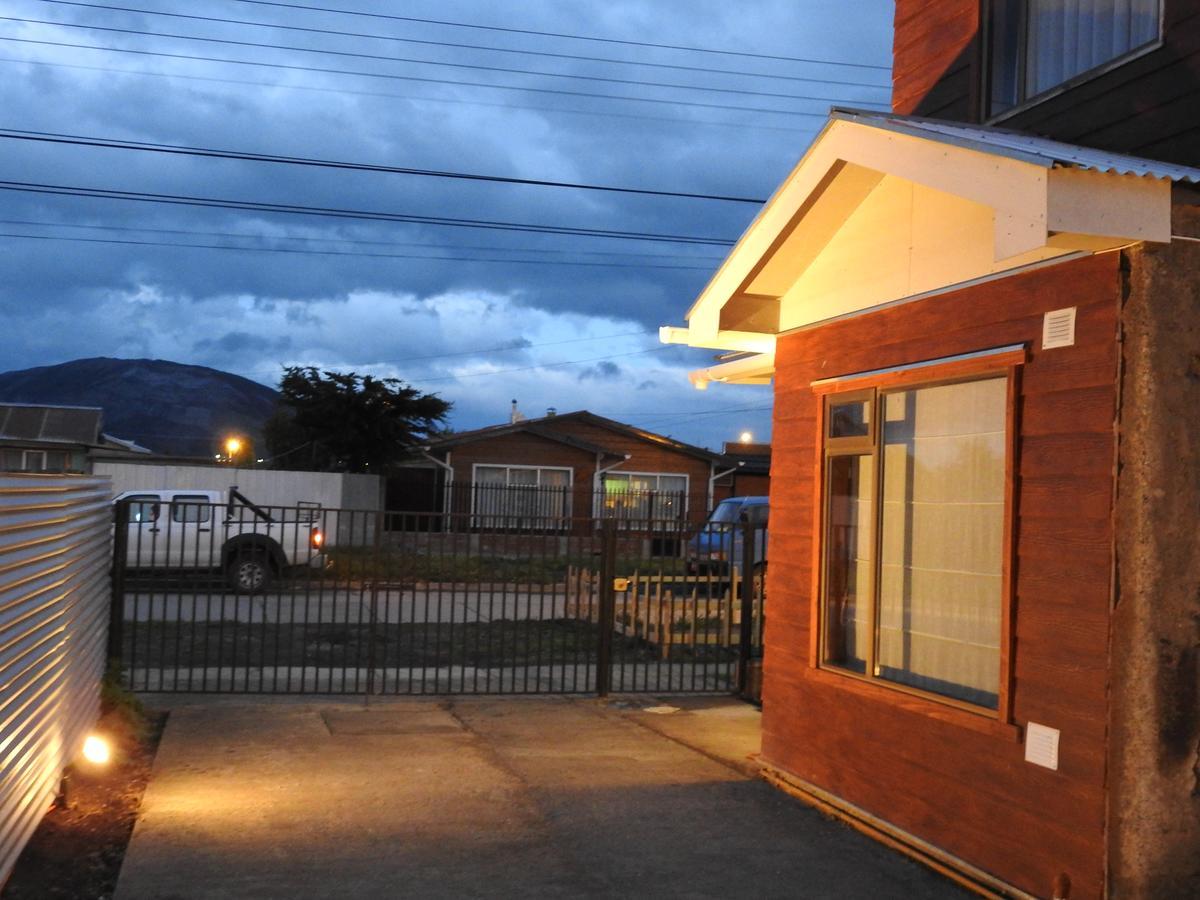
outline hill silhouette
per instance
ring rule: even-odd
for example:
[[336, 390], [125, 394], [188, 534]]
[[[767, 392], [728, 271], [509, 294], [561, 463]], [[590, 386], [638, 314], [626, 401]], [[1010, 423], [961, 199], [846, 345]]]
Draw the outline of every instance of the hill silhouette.
[[132, 440], [161, 454], [206, 457], [218, 451], [222, 437], [232, 432], [248, 435], [261, 453], [263, 425], [275, 409], [277, 391], [237, 375], [215, 369], [162, 360], [99, 358], [76, 360], [56, 365], [0, 373], [0, 401], [62, 405], [93, 406], [103, 408], [103, 432], [119, 438]]

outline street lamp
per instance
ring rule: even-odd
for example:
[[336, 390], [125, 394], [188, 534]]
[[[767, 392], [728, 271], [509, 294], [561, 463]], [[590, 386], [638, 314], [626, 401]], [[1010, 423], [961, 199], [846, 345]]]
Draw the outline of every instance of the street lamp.
[[238, 455], [243, 450], [243, 443], [241, 439], [235, 436], [229, 436], [224, 443], [224, 447], [226, 459], [230, 462], [235, 462]]
[[750, 431], [743, 431], [740, 435], [740, 442], [744, 444], [748, 444], [752, 442], [753, 436]]

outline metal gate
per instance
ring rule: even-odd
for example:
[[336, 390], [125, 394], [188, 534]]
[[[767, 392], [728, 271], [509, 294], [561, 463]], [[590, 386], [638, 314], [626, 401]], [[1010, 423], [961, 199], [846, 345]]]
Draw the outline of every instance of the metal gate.
[[704, 542], [676, 521], [592, 518], [488, 512], [440, 514], [254, 506], [245, 501], [216, 504], [179, 496], [127, 498], [115, 505], [114, 596], [109, 653], [120, 658], [126, 684], [135, 691], [250, 693], [488, 694], [650, 692], [734, 692], [751, 686], [763, 630], [765, 533], [748, 524], [709, 527]]

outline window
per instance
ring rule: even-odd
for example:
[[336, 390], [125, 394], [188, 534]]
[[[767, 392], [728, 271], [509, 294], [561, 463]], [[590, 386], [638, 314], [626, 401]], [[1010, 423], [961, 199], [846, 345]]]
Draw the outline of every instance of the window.
[[603, 475], [602, 515], [606, 518], [615, 518], [629, 523], [641, 522], [643, 527], [666, 528], [686, 521], [687, 508], [688, 476], [682, 474], [660, 473], [609, 472]]
[[160, 506], [159, 496], [154, 495], [133, 495], [123, 498], [129, 502], [129, 520], [130, 524], [152, 523], [156, 522], [159, 516]]
[[989, 68], [988, 114], [998, 115], [1090, 71], [1154, 43], [1160, 37], [1161, 0], [992, 0], [988, 22]]
[[570, 491], [573, 473], [570, 468], [519, 466], [475, 465], [473, 469], [472, 508], [476, 527], [531, 529], [566, 529], [571, 514]]
[[997, 364], [956, 380], [920, 383], [918, 369], [901, 378], [879, 378], [874, 386], [824, 395], [819, 666], [992, 710], [1000, 708], [1003, 633], [1007, 606], [1007, 533], [1010, 371]]
[[176, 523], [202, 523], [209, 522], [212, 516], [211, 502], [207, 496], [201, 495], [176, 495], [171, 504], [171, 513], [172, 521]]

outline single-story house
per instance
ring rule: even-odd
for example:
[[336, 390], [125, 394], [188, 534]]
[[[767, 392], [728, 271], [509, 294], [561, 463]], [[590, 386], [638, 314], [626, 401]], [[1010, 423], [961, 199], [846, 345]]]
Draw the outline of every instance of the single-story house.
[[151, 453], [148, 449], [102, 432], [103, 411], [99, 408], [87, 407], [2, 403], [0, 407], [0, 471], [91, 473], [93, 459], [97, 453], [112, 453], [145, 455]]
[[[1200, 893], [1200, 549], [1196, 535], [1200, 477], [1200, 170], [983, 125], [891, 113], [834, 110], [821, 132], [687, 312], [687, 328], [663, 328], [664, 341], [752, 354], [691, 374], [694, 383], [774, 383], [771, 545], [763, 674], [762, 762], [772, 782], [983, 892], [1008, 897], [1182, 897]], [[913, 1], [898, 4], [898, 18], [935, 12]]]
[[717, 477], [714, 498], [716, 502], [735, 496], [767, 496], [769, 492], [771, 455], [771, 444], [744, 442], [724, 442], [722, 455], [727, 465], [727, 474]]
[[579, 411], [526, 419], [449, 435], [432, 442], [389, 479], [388, 510], [456, 514], [461, 525], [544, 528], [557, 519], [559, 528], [569, 528], [571, 520], [612, 517], [632, 522], [653, 520], [658, 529], [687, 528], [703, 522], [712, 506], [717, 480], [734, 466], [720, 454], [585, 411]]

